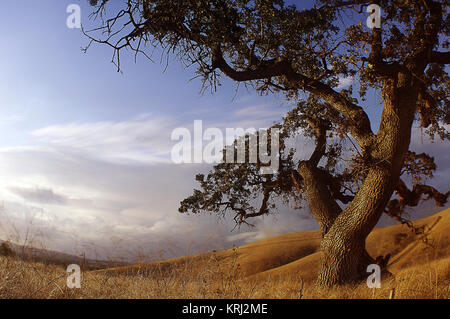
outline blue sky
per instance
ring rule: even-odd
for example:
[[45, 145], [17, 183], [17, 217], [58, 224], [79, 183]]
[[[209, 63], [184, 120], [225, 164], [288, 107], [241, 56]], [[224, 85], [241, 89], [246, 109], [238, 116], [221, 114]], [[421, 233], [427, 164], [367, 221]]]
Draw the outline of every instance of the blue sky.
[[[83, 37], [80, 30], [67, 28], [65, 24], [67, 16], [65, 10], [70, 1], [42, 0], [38, 5], [32, 0], [18, 2], [8, 2], [0, 14], [4, 24], [9, 26], [2, 31], [1, 51], [6, 57], [0, 63], [2, 71], [0, 77], [2, 102], [2, 113], [12, 121], [22, 118], [34, 119], [23, 124], [25, 129], [32, 129], [53, 123], [106, 120], [114, 121], [150, 112], [154, 115], [161, 115], [169, 113], [175, 118], [184, 120], [191, 115], [193, 106], [198, 110], [207, 109], [209, 114], [226, 114], [240, 106], [236, 101], [245, 96], [247, 103], [260, 103], [265, 100], [255, 96], [250, 99], [244, 88], [233, 101], [235, 86], [227, 80], [216, 94], [200, 94], [200, 80], [189, 81], [193, 76], [194, 69], [184, 69], [180, 63], [172, 63], [164, 73], [164, 65], [159, 64], [159, 53], [155, 51], [154, 58], [157, 63], [152, 63], [140, 57], [136, 65], [130, 55], [122, 60], [123, 74], [118, 73], [110, 61], [112, 52], [109, 47], [94, 45], [86, 55], [79, 50], [89, 42]], [[18, 130], [11, 134], [1, 134], [0, 140], [3, 144], [14, 143], [24, 139], [23, 130]], [[83, 19], [87, 19], [90, 10], [85, 1], [77, 1], [82, 7]], [[275, 102], [279, 105], [279, 100], [265, 99], [267, 103]]]
[[[2, 122], [17, 122], [21, 119], [32, 117], [33, 121], [23, 121], [18, 130], [9, 131], [17, 127], [7, 127], [9, 134], [0, 134], [0, 142], [5, 145], [13, 145], [18, 141], [24, 142], [27, 138], [24, 131], [55, 123], [80, 121], [117, 120], [149, 112], [155, 115], [169, 114], [173, 117], [185, 120], [193, 114], [192, 109], [207, 110], [211, 118], [217, 114], [226, 114], [243, 105], [237, 102], [244, 98], [248, 104], [265, 103], [280, 107], [281, 99], [265, 98], [258, 97], [254, 94], [250, 97], [245, 89], [241, 88], [233, 101], [235, 86], [232, 82], [227, 80], [216, 94], [200, 95], [200, 80], [189, 81], [193, 76], [194, 69], [184, 69], [180, 63], [172, 63], [164, 73], [164, 65], [159, 64], [159, 52], [155, 51], [154, 60], [158, 63], [150, 63], [141, 56], [136, 65], [131, 56], [125, 56], [122, 60], [123, 74], [117, 74], [115, 67], [110, 63], [112, 51], [106, 46], [93, 46], [86, 55], [79, 49], [89, 43], [78, 29], [70, 29], [65, 26], [67, 16], [66, 7], [71, 1], [41, 0], [38, 6], [34, 0], [4, 3], [0, 16], [6, 28], [3, 28], [0, 49], [7, 58], [1, 59], [0, 91], [3, 101], [1, 110], [5, 118]], [[83, 19], [86, 21], [91, 8], [87, 5], [87, 1], [74, 1], [82, 6]], [[297, 1], [297, 5], [303, 6], [309, 5], [311, 1]], [[369, 108], [372, 118], [379, 116], [374, 108]]]
[[[287, 232], [299, 231], [316, 227], [310, 215], [286, 208], [279, 212], [282, 216], [257, 219], [254, 229], [242, 229], [239, 236], [231, 232], [232, 222], [218, 220], [212, 216], [189, 217], [177, 213], [178, 203], [195, 188], [194, 174], [209, 169], [207, 165], [175, 166], [163, 161], [173, 144], [169, 137], [174, 127], [191, 125], [195, 119], [202, 119], [206, 125], [218, 127], [268, 127], [291, 107], [279, 96], [262, 97], [241, 87], [236, 95], [234, 83], [226, 80], [215, 94], [200, 94], [201, 80], [189, 81], [195, 69], [185, 69], [175, 60], [165, 72], [156, 51], [153, 64], [141, 57], [136, 65], [131, 56], [122, 56], [122, 74], [110, 62], [112, 53], [109, 47], [93, 45], [86, 55], [80, 49], [89, 42], [79, 30], [66, 28], [66, 6], [73, 2], [81, 5], [84, 20], [90, 9], [86, 1], [44, 0], [26, 0], [4, 2], [0, 14], [1, 27], [0, 58], [0, 195], [3, 205], [0, 211], [0, 236], [14, 236], [18, 242], [23, 236], [11, 231], [15, 228], [25, 230], [33, 219], [36, 234], [45, 233], [42, 243], [52, 248], [78, 252], [88, 247], [104, 256], [120, 243], [122, 251], [114, 254], [133, 255], [129, 251], [143, 247], [151, 251], [162, 249], [170, 256], [186, 253], [190, 249], [195, 250], [220, 248]], [[366, 105], [375, 129], [380, 115], [379, 100], [371, 95]], [[445, 154], [446, 144], [426, 144], [431, 153]], [[306, 154], [311, 145], [303, 141]], [[412, 141], [421, 147], [421, 138]], [[446, 154], [440, 161], [445, 164], [448, 159]], [[449, 171], [444, 164], [444, 173]]]

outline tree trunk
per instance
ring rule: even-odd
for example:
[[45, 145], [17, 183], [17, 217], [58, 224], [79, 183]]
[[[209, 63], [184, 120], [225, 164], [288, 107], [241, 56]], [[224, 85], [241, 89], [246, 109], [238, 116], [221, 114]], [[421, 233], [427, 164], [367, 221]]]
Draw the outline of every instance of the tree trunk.
[[417, 91], [412, 88], [411, 79], [400, 78], [396, 81], [385, 80], [382, 91], [384, 106], [380, 127], [373, 148], [367, 152], [370, 157], [368, 164], [369, 169], [363, 184], [353, 200], [337, 217], [323, 239], [321, 247], [323, 254], [317, 283], [321, 286], [331, 286], [358, 281], [369, 276], [366, 272], [367, 265], [374, 262], [365, 249], [366, 238], [375, 226], [384, 210], [387, 203], [391, 197], [395, 186], [399, 178], [405, 155], [409, 147], [412, 123], [414, 118], [417, 95]]
[[298, 172], [304, 181], [305, 189], [305, 193], [308, 200], [309, 206], [314, 216], [320, 227], [322, 234], [322, 238], [327, 233], [342, 210], [332, 196], [330, 192], [320, 176], [319, 169], [316, 167], [312, 167], [307, 161], [299, 163]]

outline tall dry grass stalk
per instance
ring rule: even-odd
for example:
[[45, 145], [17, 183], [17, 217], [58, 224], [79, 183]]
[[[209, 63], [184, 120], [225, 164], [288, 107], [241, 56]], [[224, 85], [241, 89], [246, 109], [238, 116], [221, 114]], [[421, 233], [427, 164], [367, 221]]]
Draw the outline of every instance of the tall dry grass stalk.
[[[68, 289], [66, 283], [67, 274], [64, 267], [55, 265], [47, 265], [37, 262], [24, 261], [16, 257], [4, 257], [0, 258], [0, 298], [151, 298], [230, 298], [234, 299], [245, 298], [284, 298], [295, 299], [299, 297], [299, 276], [274, 276], [256, 280], [241, 278], [238, 264], [234, 265], [231, 271], [226, 272], [220, 271], [220, 260], [211, 259], [201, 268], [188, 262], [183, 265], [183, 270], [175, 269], [169, 270], [156, 267], [149, 269], [136, 271], [131, 274], [119, 273], [115, 274], [99, 271], [88, 271], [82, 273], [82, 287], [78, 289]], [[357, 285], [349, 285], [332, 289], [317, 289], [312, 282], [305, 282], [302, 294], [304, 298], [378, 298], [389, 298], [391, 290], [395, 287], [395, 298], [450, 298], [450, 257], [424, 265], [408, 268], [396, 274], [395, 278], [385, 279], [380, 289], [370, 290], [364, 283]]]

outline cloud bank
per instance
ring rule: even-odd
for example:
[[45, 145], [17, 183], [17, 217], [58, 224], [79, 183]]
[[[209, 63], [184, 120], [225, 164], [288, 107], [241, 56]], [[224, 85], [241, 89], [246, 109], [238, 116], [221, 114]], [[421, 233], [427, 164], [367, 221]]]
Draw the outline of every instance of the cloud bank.
[[[211, 215], [191, 216], [178, 213], [178, 204], [197, 187], [194, 177], [196, 173], [209, 171], [211, 164], [191, 164], [175, 165], [170, 160], [170, 151], [175, 142], [170, 140], [171, 129], [184, 125], [168, 118], [159, 118], [144, 114], [128, 120], [50, 125], [30, 132], [30, 136], [34, 139], [33, 147], [19, 146], [0, 149], [0, 186], [2, 190], [0, 212], [0, 238], [8, 237], [19, 243], [31, 241], [47, 248], [78, 254], [84, 252], [91, 258], [122, 258], [133, 261], [139, 256], [145, 256], [149, 259], [166, 258], [240, 245], [284, 233], [296, 232], [317, 228], [317, 224], [307, 210], [298, 211], [282, 206], [277, 214], [253, 219], [254, 228], [244, 227], [233, 232], [234, 223], [231, 219], [219, 219]], [[280, 119], [280, 111], [259, 106], [242, 109], [222, 121], [208, 124], [219, 128], [232, 127], [267, 127], [276, 119]], [[416, 128], [413, 135], [411, 149], [427, 152], [436, 157], [438, 171], [432, 184], [442, 189], [449, 186], [447, 180], [450, 175], [450, 161], [447, 144], [440, 142], [430, 143]], [[299, 138], [296, 143], [302, 147], [305, 154], [311, 151], [310, 143], [303, 138]], [[390, 220], [383, 218], [380, 224], [388, 224]], [[193, 123], [183, 123], [187, 128]]]
[[[22, 243], [27, 232], [35, 234], [34, 241], [47, 248], [79, 254], [85, 251], [91, 258], [104, 258], [119, 257], [129, 259], [144, 255], [154, 258], [165, 258], [229, 247], [285, 232], [300, 231], [311, 227], [314, 223], [309, 219], [305, 220], [300, 213], [281, 208], [279, 214], [253, 220], [254, 228], [243, 227], [231, 233], [235, 223], [230, 219], [219, 219], [211, 215], [191, 216], [178, 213], [178, 204], [198, 186], [195, 181], [195, 174], [208, 171], [212, 165], [202, 164], [189, 164], [177, 165], [170, 162], [170, 151], [175, 142], [170, 140], [170, 132], [177, 126], [190, 127], [192, 123], [178, 123], [173, 120], [144, 114], [128, 120], [50, 125], [30, 132], [34, 146], [0, 148], [0, 170], [3, 174], [0, 184], [3, 190], [0, 229], [0, 237], [13, 237], [14, 241]], [[268, 127], [275, 119], [280, 119], [280, 111], [263, 106], [245, 108], [231, 114], [221, 122], [207, 124], [224, 130], [228, 127]], [[245, 235], [232, 237], [241, 233]]]

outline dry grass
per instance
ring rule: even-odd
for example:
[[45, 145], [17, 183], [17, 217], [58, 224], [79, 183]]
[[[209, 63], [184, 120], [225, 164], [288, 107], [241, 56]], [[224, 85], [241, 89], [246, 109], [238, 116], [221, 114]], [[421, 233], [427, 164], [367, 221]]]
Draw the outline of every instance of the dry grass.
[[[300, 278], [296, 276], [277, 276], [256, 280], [239, 278], [239, 270], [236, 265], [235, 271], [225, 274], [216, 270], [215, 262], [211, 261], [204, 269], [193, 268], [187, 265], [184, 272], [160, 273], [156, 271], [130, 275], [119, 274], [115, 275], [105, 272], [85, 271], [82, 277], [82, 287], [78, 289], [69, 289], [66, 285], [67, 274], [63, 267], [23, 261], [13, 257], [0, 257], [0, 298], [137, 298], [264, 298], [299, 298]], [[383, 298], [388, 298], [391, 290], [395, 287], [395, 298], [450, 298], [450, 257], [438, 261], [432, 262], [424, 266], [407, 268], [396, 274], [395, 278], [385, 279], [380, 289], [369, 289], [364, 283], [354, 286], [350, 285], [327, 290], [317, 289], [312, 282], [305, 282], [303, 293], [304, 298]]]
[[23, 260], [19, 258], [0, 256], [0, 298], [184, 298], [229, 298], [233, 299], [246, 298], [298, 298], [302, 280], [304, 287], [302, 291], [303, 298], [342, 298], [349, 299], [358, 298], [369, 299], [388, 298], [394, 288], [396, 298], [450, 298], [450, 237], [448, 231], [450, 224], [450, 208], [434, 216], [418, 221], [417, 225], [422, 225], [425, 233], [411, 235], [409, 230], [400, 225], [375, 230], [366, 243], [372, 255], [391, 253], [393, 256], [388, 267], [393, 276], [382, 279], [381, 289], [369, 289], [365, 283], [344, 286], [331, 289], [317, 289], [314, 284], [320, 257], [318, 246], [320, 239], [314, 231], [275, 237], [233, 249], [170, 260], [82, 273], [81, 289], [68, 289], [66, 283], [68, 275], [64, 267]]

